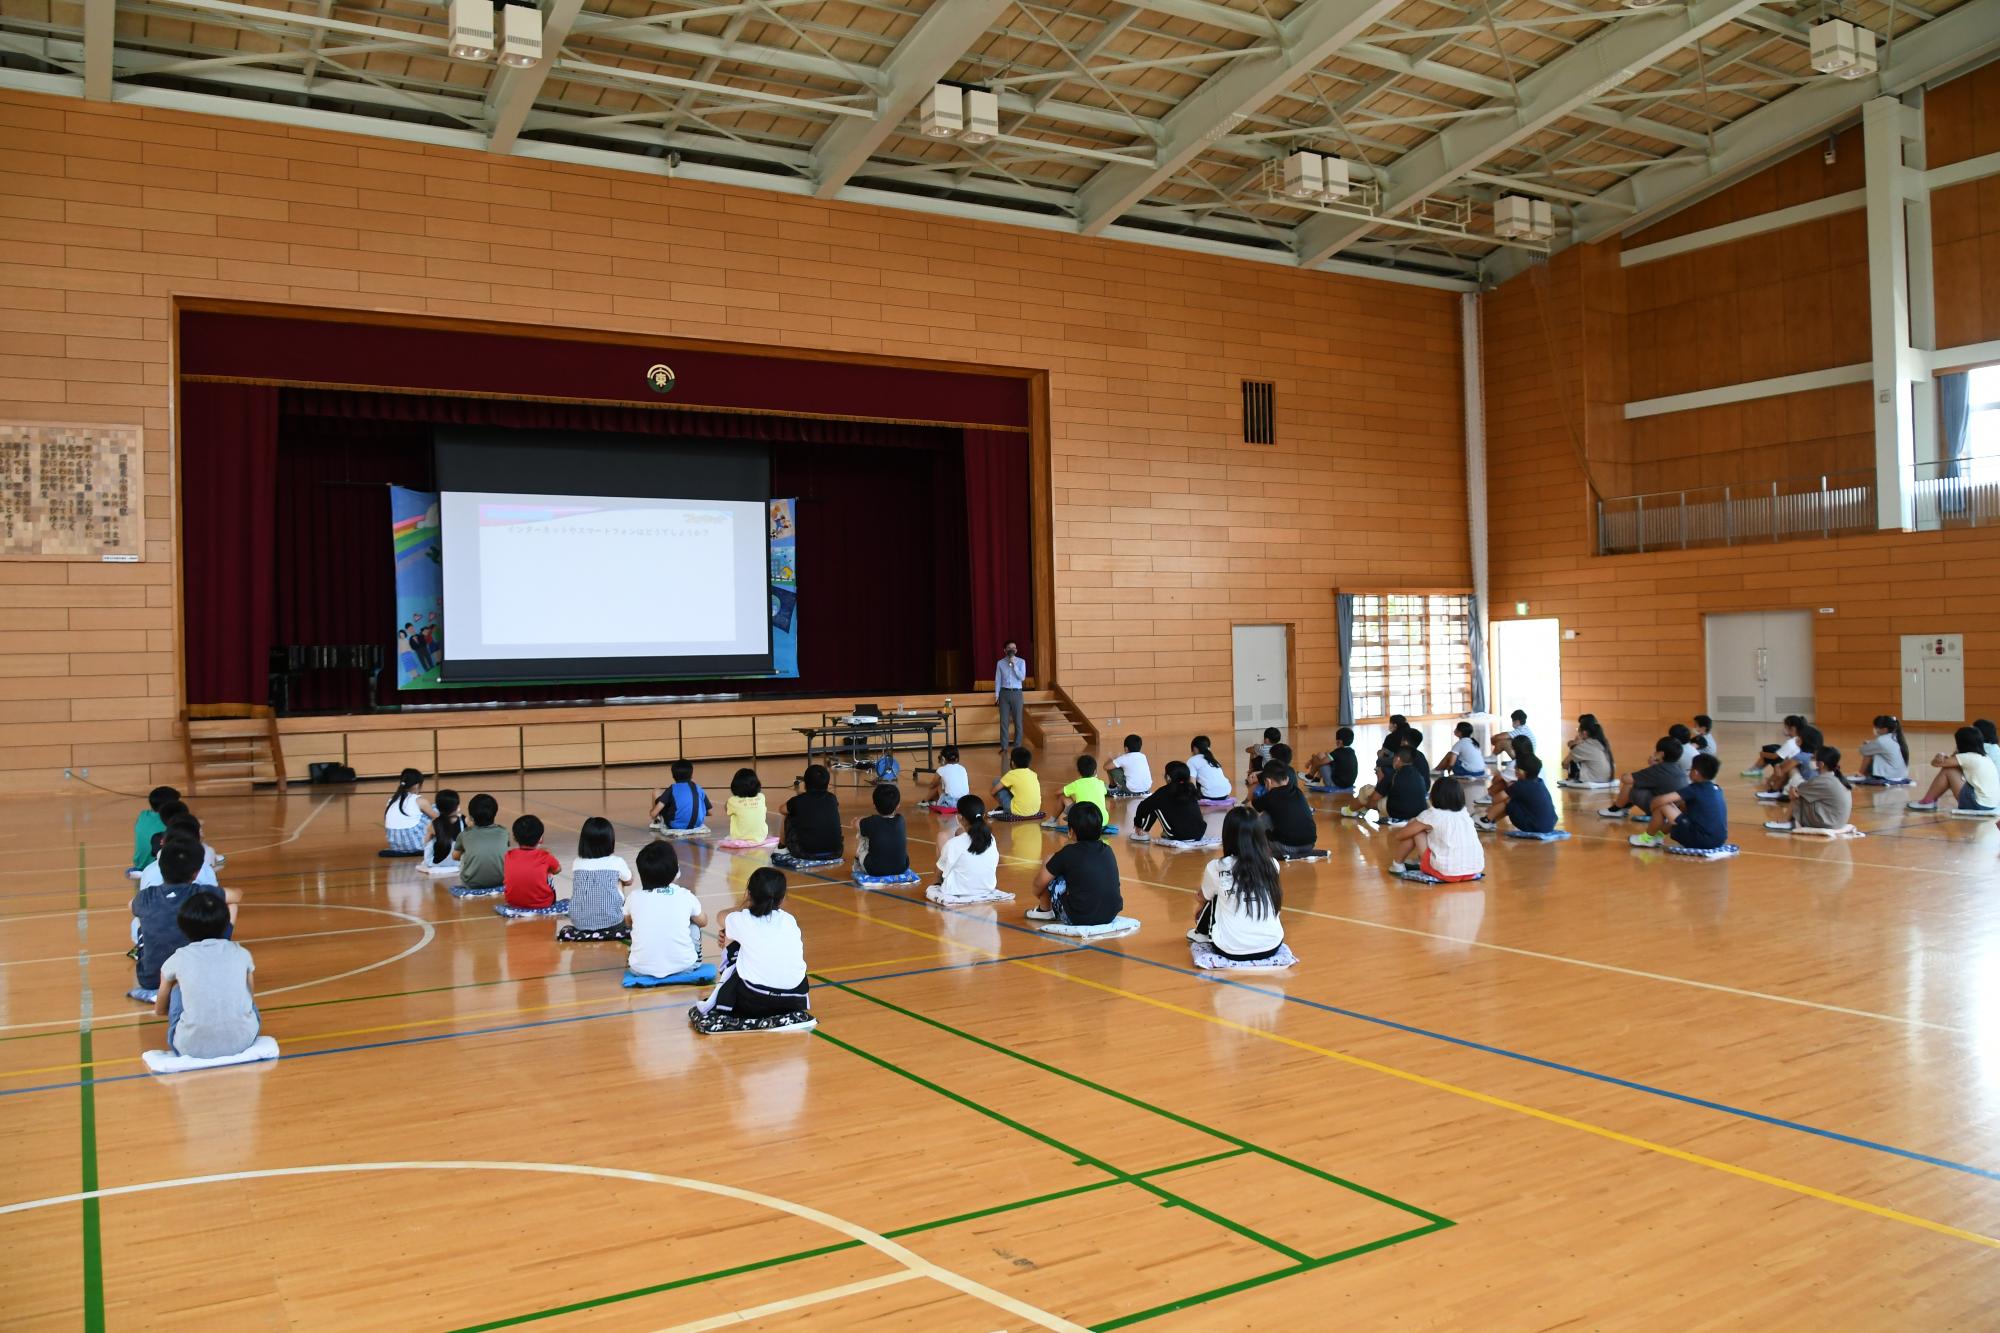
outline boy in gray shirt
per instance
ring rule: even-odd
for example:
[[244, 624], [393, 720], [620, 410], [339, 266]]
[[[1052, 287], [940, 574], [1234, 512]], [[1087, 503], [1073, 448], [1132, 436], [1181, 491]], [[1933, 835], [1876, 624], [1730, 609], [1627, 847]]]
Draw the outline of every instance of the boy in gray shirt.
[[179, 908], [177, 926], [189, 942], [175, 951], [163, 964], [155, 1013], [168, 1018], [168, 1045], [177, 1056], [207, 1059], [240, 1054], [251, 1046], [259, 1036], [260, 1020], [252, 989], [253, 961], [248, 951], [224, 937], [230, 926], [227, 902], [214, 893], [200, 892], [188, 895]]
[[1650, 765], [1624, 777], [1616, 797], [1600, 814], [1609, 818], [1621, 818], [1629, 805], [1638, 819], [1650, 816], [1653, 800], [1660, 795], [1677, 793], [1688, 785], [1688, 774], [1679, 766], [1683, 748], [1680, 742], [1670, 735], [1658, 739]]
[[504, 883], [504, 860], [510, 842], [507, 831], [496, 826], [498, 803], [490, 794], [482, 793], [474, 796], [467, 806], [473, 825], [460, 831], [457, 843], [460, 883], [465, 889], [500, 892]]

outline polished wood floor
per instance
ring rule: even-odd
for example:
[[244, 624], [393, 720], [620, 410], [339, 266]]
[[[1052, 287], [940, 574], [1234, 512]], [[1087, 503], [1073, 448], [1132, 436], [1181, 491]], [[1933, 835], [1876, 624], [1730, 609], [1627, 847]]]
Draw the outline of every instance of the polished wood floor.
[[[1471, 886], [1423, 889], [1386, 878], [1383, 834], [1325, 820], [1332, 860], [1285, 873], [1294, 974], [1217, 980], [1190, 971], [1186, 941], [1202, 858], [1116, 842], [1139, 935], [1082, 950], [1034, 933], [1015, 908], [955, 911], [796, 874], [792, 906], [806, 932], [820, 1033], [699, 1039], [685, 1023], [688, 994], [621, 990], [622, 947], [555, 943], [550, 921], [507, 922], [402, 864], [378, 860], [380, 787], [195, 801], [246, 900], [237, 937], [255, 952], [265, 1025], [285, 1050], [277, 1063], [155, 1078], [136, 1059], [164, 1033], [125, 993], [130, 799], [94, 792], [0, 803], [10, 848], [0, 881], [0, 1320], [7, 1328], [816, 1329], [1798, 1328], [1994, 1328], [2000, 1317], [2000, 829], [1900, 809], [1909, 792], [1857, 792], [1864, 841], [1808, 842], [1765, 832], [1747, 781], [1727, 778], [1740, 858], [1712, 865], [1633, 850], [1587, 797], [1568, 797], [1562, 845], [1488, 839], [1489, 877]], [[609, 814], [632, 855], [657, 773], [595, 770], [450, 782], [543, 817], [566, 864], [582, 818]], [[691, 846], [687, 882], [721, 908], [764, 857]], [[1021, 826], [1002, 830], [1003, 886], [1021, 892], [1054, 841]], [[918, 817], [912, 852], [928, 868], [935, 823]], [[781, 792], [797, 765], [766, 761], [763, 777]], [[1728, 737], [1729, 772], [1753, 746]], [[733, 763], [701, 773], [718, 791]]]

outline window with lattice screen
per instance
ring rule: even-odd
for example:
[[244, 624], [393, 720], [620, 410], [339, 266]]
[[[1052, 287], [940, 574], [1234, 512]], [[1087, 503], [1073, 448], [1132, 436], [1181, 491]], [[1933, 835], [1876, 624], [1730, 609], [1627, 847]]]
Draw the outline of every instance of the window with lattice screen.
[[1353, 604], [1353, 637], [1349, 659], [1350, 689], [1356, 718], [1381, 718], [1396, 712], [1411, 716], [1447, 715], [1467, 712], [1470, 707], [1470, 640], [1471, 598], [1465, 594], [1383, 594], [1356, 594]]

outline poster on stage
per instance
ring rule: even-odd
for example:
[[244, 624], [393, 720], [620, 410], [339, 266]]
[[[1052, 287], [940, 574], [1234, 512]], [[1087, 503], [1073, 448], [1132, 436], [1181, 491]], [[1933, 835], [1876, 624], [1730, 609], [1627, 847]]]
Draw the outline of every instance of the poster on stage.
[[443, 658], [442, 575], [437, 494], [390, 486], [390, 493], [396, 594], [395, 621], [396, 682], [399, 690], [441, 689], [438, 667]]
[[[450, 689], [454, 684], [438, 679], [445, 649], [438, 494], [390, 486], [396, 600], [394, 633], [397, 689], [405, 690]], [[773, 657], [769, 678], [797, 678], [799, 674], [796, 498], [768, 500], [769, 594]], [[538, 680], [517, 683], [556, 683], [560, 681]]]

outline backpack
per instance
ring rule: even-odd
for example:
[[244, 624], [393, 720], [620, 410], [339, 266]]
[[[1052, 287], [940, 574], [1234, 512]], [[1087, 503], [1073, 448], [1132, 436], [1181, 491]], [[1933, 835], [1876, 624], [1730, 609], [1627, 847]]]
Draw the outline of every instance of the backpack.
[[892, 753], [885, 753], [872, 765], [876, 780], [881, 783], [896, 783], [900, 776], [900, 764]]

